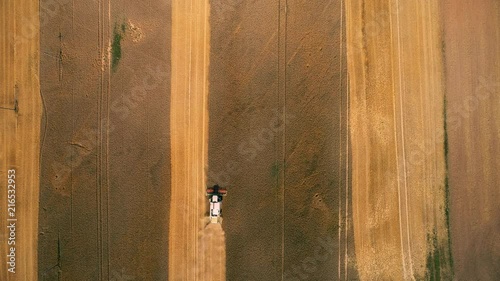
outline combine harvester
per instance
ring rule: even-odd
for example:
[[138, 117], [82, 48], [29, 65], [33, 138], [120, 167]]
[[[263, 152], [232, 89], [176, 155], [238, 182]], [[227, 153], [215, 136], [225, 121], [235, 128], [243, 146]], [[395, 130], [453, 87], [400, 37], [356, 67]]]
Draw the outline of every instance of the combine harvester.
[[209, 199], [210, 204], [209, 223], [221, 223], [222, 221], [222, 204], [223, 196], [225, 196], [227, 192], [227, 190], [217, 185], [212, 186], [214, 187], [207, 188], [206, 193], [206, 194]]

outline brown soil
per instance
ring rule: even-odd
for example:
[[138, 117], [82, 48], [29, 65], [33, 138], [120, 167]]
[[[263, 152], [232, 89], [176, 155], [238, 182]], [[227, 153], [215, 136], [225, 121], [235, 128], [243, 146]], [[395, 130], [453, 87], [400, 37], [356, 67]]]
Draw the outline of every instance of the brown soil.
[[42, 130], [40, 216], [39, 220], [40, 236], [38, 248], [39, 254], [39, 280], [139, 280], [166, 280], [168, 275], [168, 224], [170, 193], [170, 139], [169, 135], [170, 85], [170, 4], [160, 1], [144, 3], [135, 1], [60, 1], [48, 12], [42, 9], [41, 28], [41, 92], [45, 102], [45, 111]]
[[[42, 111], [42, 104], [39, 94], [39, 44], [38, 1], [1, 1], [0, 6], [0, 16], [2, 23], [0, 30], [0, 133], [0, 170], [2, 191], [0, 195], [0, 220], [2, 225], [0, 235], [0, 280], [36, 280], [37, 270], [37, 230], [39, 182], [39, 156], [40, 122]], [[10, 260], [13, 253], [15, 254], [15, 263], [14, 274], [8, 271]], [[15, 190], [15, 206], [9, 206], [16, 209], [8, 208], [8, 199], [12, 200], [13, 193], [6, 190]], [[15, 245], [13, 242], [10, 229], [6, 227], [15, 223]], [[15, 183], [8, 181], [9, 176], [14, 176]], [[7, 186], [15, 184], [15, 188]], [[14, 246], [15, 252], [10, 251]]]
[[446, 84], [448, 147], [448, 164], [451, 238], [455, 275], [456, 280], [500, 280], [500, 196], [500, 157], [500, 80], [500, 3], [494, 0], [480, 1], [461, 1], [447, 0], [442, 4], [443, 10]]
[[227, 280], [233, 280], [308, 280], [357, 279], [354, 255], [347, 166], [347, 130], [346, 126], [347, 104], [345, 48], [341, 34], [343, 22], [341, 1], [240, 1], [226, 2], [213, 2], [211, 17], [212, 39], [211, 38], [209, 157], [208, 184], [218, 183], [229, 188], [224, 204], [224, 227], [227, 239]]

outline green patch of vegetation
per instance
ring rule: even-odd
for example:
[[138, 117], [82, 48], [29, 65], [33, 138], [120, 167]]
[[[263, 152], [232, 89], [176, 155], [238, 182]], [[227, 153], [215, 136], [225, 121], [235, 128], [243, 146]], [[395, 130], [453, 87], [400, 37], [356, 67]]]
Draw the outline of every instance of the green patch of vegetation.
[[309, 161], [307, 161], [307, 163], [308, 167], [306, 171], [306, 175], [312, 175], [315, 171], [316, 173], [317, 168], [319, 164], [319, 160], [318, 155], [314, 155], [312, 159]]
[[443, 123], [444, 131], [443, 137], [444, 139], [444, 146], [445, 168], [444, 190], [445, 192], [445, 216], [448, 240], [448, 253], [451, 270], [453, 273], [453, 259], [451, 251], [451, 244], [450, 221], [450, 216], [449, 209], [450, 205], [449, 198], [449, 178], [448, 169], [449, 165], [448, 160], [448, 143], [447, 120], [447, 100], [445, 95], [443, 105], [443, 115], [444, 125]]
[[447, 120], [447, 102], [445, 96], [443, 106], [443, 127], [444, 131], [443, 136], [443, 146], [445, 166], [444, 185], [444, 210], [446, 229], [446, 236], [441, 234], [439, 236], [437, 232], [440, 228], [435, 228], [432, 233], [427, 236], [427, 243], [429, 250], [426, 261], [426, 272], [424, 278], [419, 278], [419, 280], [428, 280], [432, 281], [447, 280], [453, 280], [453, 261], [451, 251], [450, 219], [449, 208], [449, 187], [448, 164], [448, 143]]
[[441, 264], [440, 257], [441, 259], [441, 254], [438, 247], [437, 236], [435, 230], [431, 237], [428, 237], [428, 244], [432, 245], [432, 251], [429, 251], [427, 258], [426, 265], [427, 270], [426, 273], [426, 280], [434, 281], [438, 281], [441, 280]]
[[271, 174], [273, 178], [275, 178], [279, 176], [280, 168], [280, 164], [277, 162], [273, 164], [271, 168]]
[[121, 42], [125, 34], [125, 30], [126, 26], [123, 22], [120, 27], [116, 24], [115, 25], [113, 32], [113, 39], [111, 49], [111, 66], [113, 71], [116, 71], [116, 69], [122, 56]]
[[447, 100], [445, 96], [443, 106], [443, 115], [444, 125], [443, 123], [444, 131], [444, 149], [445, 157], [446, 173], [448, 170], [448, 143], [447, 124]]

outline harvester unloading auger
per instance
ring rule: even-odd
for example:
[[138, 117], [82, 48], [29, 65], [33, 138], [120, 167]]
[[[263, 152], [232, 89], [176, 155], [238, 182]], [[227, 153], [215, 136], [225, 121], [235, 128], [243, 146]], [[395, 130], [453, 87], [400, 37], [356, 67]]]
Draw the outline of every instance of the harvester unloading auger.
[[211, 223], [221, 223], [222, 221], [222, 204], [223, 196], [227, 195], [227, 190], [217, 185], [212, 186], [214, 187], [210, 187], [206, 189], [206, 194], [209, 199], [210, 204], [209, 221]]

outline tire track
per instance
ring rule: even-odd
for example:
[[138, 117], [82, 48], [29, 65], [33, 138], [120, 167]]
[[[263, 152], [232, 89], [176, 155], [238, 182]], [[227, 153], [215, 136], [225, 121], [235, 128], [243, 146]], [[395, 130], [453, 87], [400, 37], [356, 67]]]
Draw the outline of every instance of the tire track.
[[111, 38], [110, 31], [111, 33], [111, 0], [107, 0], [107, 25], [106, 23], [107, 30], [106, 39], [107, 37], [105, 48], [105, 58], [107, 59], [107, 63], [105, 68], [107, 76], [106, 77], [107, 82], [106, 95], [106, 153], [105, 160], [106, 164], [105, 168], [106, 182], [106, 247], [106, 261], [107, 275], [109, 279], [111, 269], [110, 262], [110, 234], [109, 227], [110, 223], [109, 220], [110, 216], [109, 211], [111, 209], [110, 204], [110, 192], [109, 159], [109, 155], [110, 147], [109, 149], [110, 140], [109, 142], [110, 126], [110, 106], [111, 84], [111, 58], [110, 54]]
[[346, 109], [347, 113], [346, 122], [346, 144], [345, 148], [346, 153], [345, 168], [346, 172], [345, 179], [346, 177], [345, 188], [345, 276], [344, 280], [348, 280], [348, 263], [349, 259], [348, 252], [348, 246], [349, 216], [349, 173], [350, 169], [349, 164], [350, 159], [349, 158], [349, 141], [350, 143], [349, 136], [349, 97], [349, 75], [347, 75], [347, 90], [346, 97], [347, 95], [346, 104]]
[[[407, 279], [408, 274], [406, 268], [406, 256], [404, 252], [403, 233], [401, 211], [401, 194], [399, 176], [399, 166], [398, 164], [396, 170], [397, 180], [397, 186], [398, 206], [399, 210], [398, 214], [399, 220], [399, 233], [401, 252], [403, 275], [404, 280], [408, 280]], [[394, 136], [395, 150], [396, 156], [398, 153], [398, 139], [397, 128], [394, 128]], [[391, 29], [391, 37], [393, 33], [392, 28], [394, 25], [392, 19], [393, 12], [391, 13], [389, 18]], [[393, 98], [393, 109], [396, 113], [396, 100], [397, 99]], [[395, 127], [397, 123], [397, 118], [396, 114], [393, 114], [394, 122]], [[398, 61], [399, 65], [397, 70], [401, 69], [401, 63], [399, 59]], [[392, 76], [395, 76], [394, 70], [396, 69], [392, 66]], [[394, 53], [393, 44], [391, 44], [391, 53]], [[399, 15], [397, 15], [398, 19], [399, 20]], [[397, 25], [399, 25], [399, 21], [398, 21]], [[400, 59], [400, 56], [397, 58]], [[393, 90], [394, 92], [394, 85]], [[392, 11], [392, 6], [391, 9]], [[399, 36], [398, 39], [399, 41]]]
[[[277, 80], [278, 90], [278, 103], [282, 109], [284, 116], [286, 113], [286, 103], [287, 81], [287, 4], [288, 6], [287, 0], [280, 0], [278, 4], [278, 60], [277, 71], [278, 76]], [[281, 214], [280, 213], [281, 222], [280, 226], [281, 236], [280, 246], [281, 250], [280, 256], [281, 264], [281, 280], [284, 280], [285, 270], [285, 200], [285, 189], [286, 175], [285, 171], [286, 157], [286, 124], [284, 124], [282, 134], [275, 139], [279, 144], [279, 148], [277, 151], [277, 163], [281, 162], [282, 167], [280, 175], [276, 178], [279, 192], [278, 200], [281, 204], [280, 208]]]
[[[349, 280], [348, 268], [349, 258], [349, 200], [349, 128], [350, 113], [349, 110], [349, 73], [344, 77], [343, 72], [344, 68], [345, 48], [344, 42], [345, 38], [344, 34], [345, 24], [345, 8], [344, 0], [340, 0], [340, 32], [339, 39], [340, 43], [339, 58], [340, 59], [339, 66], [340, 79], [339, 80], [341, 101], [339, 113], [340, 134], [339, 145], [340, 148], [344, 147], [345, 151], [340, 153], [339, 162], [339, 167], [345, 169], [345, 173], [341, 178], [339, 185], [339, 226], [338, 243], [339, 247], [338, 260], [338, 280]], [[346, 86], [344, 89], [344, 79], [346, 79]], [[345, 116], [341, 115], [345, 109]], [[344, 123], [346, 127], [342, 127]], [[345, 191], [342, 193], [342, 188]], [[345, 152], [345, 158], [343, 156]], [[342, 205], [342, 200], [344, 204]], [[344, 271], [342, 275], [342, 270]]]
[[[406, 156], [404, 120], [403, 108], [404, 84], [404, 71], [402, 67], [402, 56], [404, 55], [401, 42], [400, 17], [399, 1], [398, 0], [396, 5], [397, 25], [397, 33], [398, 51], [399, 89], [398, 93], [399, 97], [399, 126], [401, 143], [402, 159], [403, 178], [404, 194], [404, 213], [406, 221], [406, 227], [405, 231], [406, 235], [407, 256], [408, 264], [404, 263], [403, 265], [405, 274], [405, 279], [407, 279], [407, 275], [408, 270], [410, 279], [414, 279], [413, 267], [411, 250], [410, 237], [409, 215], [408, 210], [408, 188], [407, 179]], [[403, 230], [400, 223], [401, 235], [403, 235]], [[401, 204], [399, 205], [400, 213], [402, 213]], [[400, 186], [398, 180], [398, 193], [399, 191]], [[398, 172], [398, 178], [400, 178], [399, 171]], [[404, 253], [404, 248], [402, 244], [403, 251]], [[397, 143], [399, 143], [398, 139]]]
[[[349, 215], [348, 211], [349, 205], [349, 91], [348, 72], [346, 78], [347, 80], [345, 92], [344, 89], [344, 78], [343, 74], [344, 52], [345, 44], [344, 46], [345, 10], [344, 0], [340, 0], [340, 30], [339, 71], [340, 75], [339, 80], [341, 101], [339, 113], [340, 115], [339, 121], [340, 125], [340, 143], [339, 147], [342, 148], [342, 142], [345, 141], [345, 159], [342, 158], [343, 152], [340, 153], [339, 166], [340, 170], [343, 166], [345, 170], [344, 178], [340, 177], [345, 181], [340, 180], [339, 185], [339, 242], [338, 279], [341, 280], [342, 276], [342, 239], [343, 237], [344, 250], [343, 259], [344, 280], [348, 280], [348, 266], [349, 256], [348, 251]], [[342, 124], [345, 124], [345, 138], [343, 134]], [[344, 200], [343, 210], [344, 214], [342, 217], [342, 196]], [[341, 115], [344, 109], [344, 105], [346, 114], [345, 116]], [[342, 195], [342, 186], [345, 185], [343, 196]], [[342, 229], [344, 233], [342, 238]], [[344, 95], [346, 96], [345, 101], [344, 100]]]
[[[341, 0], [340, 3], [340, 39], [340, 44], [339, 57], [340, 61], [339, 65], [340, 81], [339, 86], [340, 90], [339, 91], [341, 99], [340, 105], [339, 116], [340, 132], [339, 143], [339, 147], [342, 147], [343, 136], [342, 123], [343, 125], [342, 118], [343, 95], [342, 72], [342, 64], [343, 60], [342, 56], [343, 40], [343, 0]], [[339, 249], [338, 254], [338, 280], [341, 280], [341, 247], [342, 243], [341, 242], [342, 231], [343, 225], [345, 228], [345, 221], [342, 220], [342, 187], [343, 183], [342, 178], [341, 176], [339, 180], [338, 199], [339, 204], [338, 209], [338, 245]], [[340, 152], [339, 159], [339, 166], [341, 169], [343, 162], [343, 154], [344, 153]]]
[[110, 5], [109, 1], [100, 0], [98, 3], [99, 16], [98, 23], [98, 45], [100, 60], [100, 74], [99, 91], [97, 127], [98, 128], [96, 152], [97, 151], [96, 171], [97, 181], [97, 225], [99, 272], [99, 279], [105, 280], [110, 278], [109, 239], [109, 152], [109, 118], [110, 114], [109, 105], [110, 81], [110, 56], [108, 48], [110, 45]]

